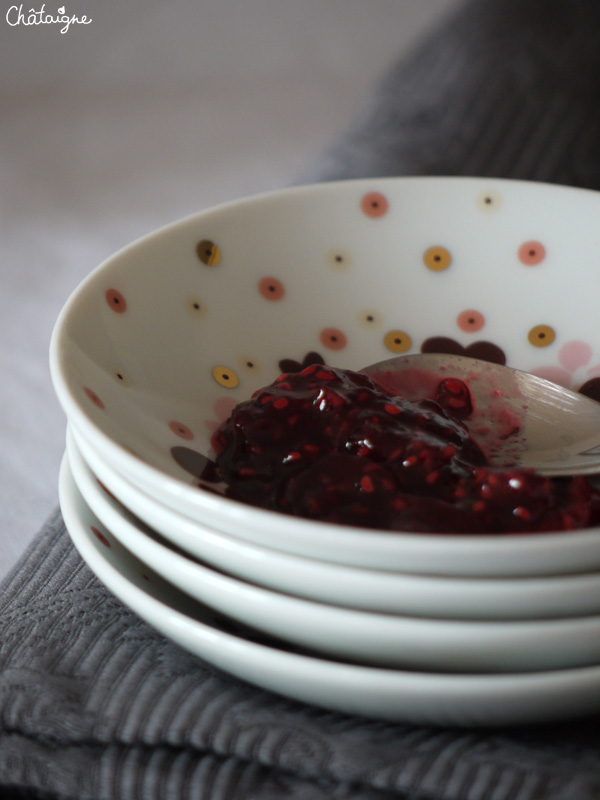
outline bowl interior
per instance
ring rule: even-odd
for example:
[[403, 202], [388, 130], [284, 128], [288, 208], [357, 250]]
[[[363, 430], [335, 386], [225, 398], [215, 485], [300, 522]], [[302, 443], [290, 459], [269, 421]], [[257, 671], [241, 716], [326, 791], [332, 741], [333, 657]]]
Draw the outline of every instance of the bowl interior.
[[232, 203], [180, 221], [131, 244], [95, 270], [70, 297], [57, 323], [50, 350], [55, 389], [69, 417], [90, 436], [113, 442], [148, 465], [187, 484], [196, 484], [211, 450], [211, 435], [233, 406], [285, 371], [294, 371], [316, 361], [356, 369], [396, 354], [426, 351], [455, 352], [509, 364], [592, 394], [600, 380], [600, 334], [596, 324], [599, 193], [525, 182], [460, 178], [404, 178], [351, 181], [297, 188]]

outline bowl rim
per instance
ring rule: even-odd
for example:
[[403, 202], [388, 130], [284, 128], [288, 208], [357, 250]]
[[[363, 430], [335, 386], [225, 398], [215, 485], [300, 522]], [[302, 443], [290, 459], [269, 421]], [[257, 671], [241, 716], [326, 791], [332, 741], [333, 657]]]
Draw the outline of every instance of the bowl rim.
[[[125, 519], [133, 519], [141, 533], [149, 525], [159, 538], [192, 562], [199, 561], [242, 580], [277, 591], [285, 591], [306, 599], [377, 612], [459, 619], [515, 619], [582, 616], [591, 611], [590, 600], [600, 603], [600, 571], [586, 573], [499, 577], [485, 576], [467, 576], [402, 572], [386, 572], [368, 567], [321, 561], [313, 557], [291, 554], [228, 535], [205, 524], [187, 520], [177, 512], [163, 506], [158, 499], [143, 495], [113, 473], [109, 484], [103, 475], [101, 480], [86, 461], [69, 427], [66, 454], [74, 479], [90, 507], [111, 507]], [[575, 594], [586, 597], [584, 612], [579, 606], [575, 613], [571, 602]], [[353, 589], [353, 602], [348, 605], [346, 592], [351, 584]], [[521, 603], [528, 608], [524, 617], [522, 607], [518, 612], [514, 606]], [[488, 602], [487, 609], [480, 604]], [[103, 467], [110, 471], [110, 464]]]

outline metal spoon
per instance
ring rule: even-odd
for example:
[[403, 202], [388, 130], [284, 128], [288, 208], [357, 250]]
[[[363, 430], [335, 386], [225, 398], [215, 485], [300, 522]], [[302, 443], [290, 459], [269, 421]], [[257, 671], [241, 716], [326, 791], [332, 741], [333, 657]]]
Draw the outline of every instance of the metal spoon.
[[446, 396], [465, 387], [450, 383], [454, 378], [469, 387], [473, 413], [463, 419], [470, 433], [487, 455], [491, 464], [502, 466], [532, 467], [542, 474], [552, 476], [600, 473], [600, 403], [529, 373], [492, 363], [462, 356], [439, 354], [421, 354], [391, 358], [360, 370], [388, 391], [411, 400], [434, 398], [443, 380]]

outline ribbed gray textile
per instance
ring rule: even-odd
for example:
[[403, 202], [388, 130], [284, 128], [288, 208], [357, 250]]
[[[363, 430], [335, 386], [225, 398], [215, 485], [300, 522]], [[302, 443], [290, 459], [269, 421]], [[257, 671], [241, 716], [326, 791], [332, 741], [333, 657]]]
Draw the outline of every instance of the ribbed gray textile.
[[300, 175], [300, 182], [395, 175], [457, 175], [527, 179], [598, 189], [600, 185], [600, 3], [589, 0], [472, 0], [434, 31], [409, 58], [401, 60], [365, 100], [362, 110], [325, 153]]
[[[87, 569], [71, 544], [58, 510], [49, 520], [0, 589], [0, 797], [75, 800], [276, 800], [392, 800], [598, 800], [600, 796], [600, 721], [597, 717], [561, 725], [498, 731], [453, 731], [390, 724], [331, 713], [283, 699], [223, 674], [163, 638], [117, 601]], [[591, 0], [478, 0], [451, 17], [374, 89], [359, 117], [300, 178], [318, 180], [401, 174], [445, 174], [519, 177], [600, 189], [600, 4]]]
[[0, 599], [0, 797], [42, 797], [83, 800], [250, 800], [329, 800], [597, 800], [600, 796], [600, 732], [597, 718], [538, 729], [520, 729], [494, 732], [438, 730], [359, 719], [304, 706], [252, 687], [211, 668], [155, 632], [119, 603], [86, 568], [71, 544], [57, 510], [7, 580]]

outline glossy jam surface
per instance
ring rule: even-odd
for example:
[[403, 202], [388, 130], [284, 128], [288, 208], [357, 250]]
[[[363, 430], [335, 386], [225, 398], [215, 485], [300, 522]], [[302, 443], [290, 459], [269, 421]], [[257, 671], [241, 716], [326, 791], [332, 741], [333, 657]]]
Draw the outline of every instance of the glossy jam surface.
[[440, 381], [432, 399], [413, 402], [388, 393], [363, 374], [315, 364], [299, 373], [282, 375], [270, 386], [256, 393], [249, 401], [239, 404], [215, 436], [216, 465], [229, 497], [265, 508], [312, 519], [386, 530], [447, 533], [473, 533], [536, 532], [580, 529], [600, 522], [600, 496], [585, 478], [549, 479], [529, 470], [492, 468], [464, 424], [473, 411], [468, 386], [455, 379]]

